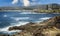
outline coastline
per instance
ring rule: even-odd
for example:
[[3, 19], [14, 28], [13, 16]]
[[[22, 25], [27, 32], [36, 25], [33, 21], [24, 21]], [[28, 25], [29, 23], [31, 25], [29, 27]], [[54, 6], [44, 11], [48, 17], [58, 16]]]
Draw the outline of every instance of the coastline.
[[[59, 26], [60, 22], [59, 24], [60, 18], [60, 16], [56, 16], [51, 18], [47, 20], [46, 20], [41, 23], [34, 23], [30, 22], [24, 25], [19, 26], [15, 26], [9, 27], [8, 31], [9, 29], [9, 31], [16, 30], [23, 30], [20, 32], [16, 32], [15, 34], [11, 35], [11, 36], [34, 36], [46, 35], [47, 36], [47, 32], [48, 34], [48, 36], [50, 36], [51, 34], [51, 36], [55, 35], [59, 35], [60, 33], [60, 24]], [[0, 34], [2, 36], [4, 36], [4, 34], [2, 35]], [[7, 35], [9, 35], [10, 36], [8, 33]], [[56, 21], [57, 21], [57, 22], [56, 23]], [[42, 34], [42, 32], [43, 32], [43, 33]]]
[[[23, 31], [22, 31], [21, 33], [19, 32], [19, 36], [22, 32], [24, 32], [25, 35], [25, 32], [26, 32], [26, 34], [29, 34], [30, 35], [30, 32], [28, 32], [31, 29], [31, 31], [35, 30], [35, 28], [34, 27], [36, 27], [36, 30], [38, 26], [38, 28], [42, 26], [45, 26], [45, 21], [42, 22], [42, 23], [39, 22], [39, 23], [33, 23], [31, 22], [25, 25], [23, 25], [24, 26], [24, 28], [22, 26], [15, 26], [15, 27], [18, 27], [17, 29], [19, 28], [19, 30], [22, 30], [22, 28], [23, 28]], [[60, 14], [60, 13], [36, 13], [36, 14]], [[28, 29], [28, 31], [25, 31], [24, 28], [29, 27], [26, 30]], [[7, 12], [9, 12], [8, 10]], [[15, 10], [14, 12], [16, 12]], [[30, 14], [32, 14], [31, 12]], [[20, 29], [19, 27], [21, 27]], [[31, 28], [33, 28], [33, 30]], [[48, 21], [49, 19], [47, 21]], [[30, 24], [28, 25], [28, 24]], [[32, 25], [30, 26], [30, 25]], [[31, 26], [33, 26], [31, 27]], [[3, 12], [3, 11], [2, 11]], [[20, 11], [19, 12], [20, 12]], [[25, 13], [26, 14], [26, 13]], [[44, 19], [44, 18], [43, 19]], [[36, 26], [35, 26], [36, 25]], [[12, 26], [13, 27], [13, 26]], [[30, 28], [30, 29], [29, 29]], [[18, 34], [18, 33], [17, 34]], [[15, 34], [14, 35], [15, 35]]]
[[[59, 32], [60, 34], [59, 30], [60, 32], [60, 27], [58, 23], [59, 22], [58, 19], [60, 19], [60, 16], [56, 16], [56, 17], [51, 18], [47, 20], [45, 21], [47, 22], [39, 23], [33, 23], [31, 22], [25, 25], [19, 26], [10, 27], [8, 30], [10, 31], [13, 30], [23, 30], [21, 32], [14, 35], [15, 36], [20, 36], [18, 35], [25, 36], [29, 36], [27, 35], [32, 36], [36, 36], [34, 35], [38, 36], [42, 35], [46, 35], [47, 36], [47, 32], [46, 34], [47, 31], [49, 36], [52, 35], [50, 36], [57, 35]], [[57, 19], [56, 20], [56, 18], [57, 18]], [[54, 21], [53, 22], [53, 20], [54, 20]], [[57, 21], [57, 22], [56, 23], [56, 21]], [[53, 23], [53, 24], [52, 25], [52, 23]], [[55, 26], [55, 24], [56, 24], [56, 25]], [[57, 25], [58, 25], [58, 26], [57, 27]], [[49, 31], [49, 32], [48, 33], [48, 31]], [[43, 32], [45, 33], [42, 33]], [[23, 33], [23, 34], [22, 35], [22, 33]], [[51, 33], [51, 34], [50, 35], [50, 33]], [[57, 34], [56, 35], [56, 33], [57, 33]], [[38, 34], [39, 34], [40, 35], [38, 35]]]
[[24, 10], [26, 11], [20, 10], [0, 10], [0, 12], [12, 12], [10, 11], [17, 12], [31, 12], [31, 14], [60, 14], [60, 12], [42, 12], [36, 11], [32, 11], [26, 10], [28, 11]]

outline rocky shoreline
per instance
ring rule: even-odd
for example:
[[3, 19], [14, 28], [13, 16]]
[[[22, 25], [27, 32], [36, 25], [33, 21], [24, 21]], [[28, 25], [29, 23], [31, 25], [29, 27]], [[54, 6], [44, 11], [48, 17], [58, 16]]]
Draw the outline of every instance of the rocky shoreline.
[[51, 18], [45, 21], [46, 22], [38, 23], [33, 23], [31, 22], [25, 25], [19, 26], [10, 27], [9, 30], [9, 31], [14, 30], [23, 30], [21, 32], [15, 35], [15, 36], [19, 36], [17, 35], [22, 36], [60, 36], [60, 16], [56, 16], [56, 17]]
[[8, 30], [10, 31], [13, 30], [22, 30], [22, 31], [16, 34], [12, 35], [13, 36], [60, 36], [60, 16], [56, 16], [54, 17], [49, 19], [44, 22], [40, 23], [33, 23], [31, 22], [25, 25], [19, 26], [10, 27]]

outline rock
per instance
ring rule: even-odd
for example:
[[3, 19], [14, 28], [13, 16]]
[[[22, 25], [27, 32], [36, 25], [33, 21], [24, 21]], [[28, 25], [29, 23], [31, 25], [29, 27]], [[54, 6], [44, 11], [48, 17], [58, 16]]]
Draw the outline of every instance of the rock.
[[[21, 33], [14, 35], [16, 36], [20, 35], [21, 36], [60, 36], [58, 33], [60, 33], [60, 16], [56, 16], [56, 17], [51, 18], [47, 20], [45, 20], [47, 21], [40, 24], [34, 23], [31, 22], [25, 25], [20, 26], [10, 27], [9, 30], [22, 30], [22, 32], [19, 32]], [[41, 25], [42, 24], [44, 25]]]
[[36, 24], [31, 22], [25, 25], [19, 26], [10, 27], [8, 30], [10, 31], [13, 30], [24, 30], [32, 25]]

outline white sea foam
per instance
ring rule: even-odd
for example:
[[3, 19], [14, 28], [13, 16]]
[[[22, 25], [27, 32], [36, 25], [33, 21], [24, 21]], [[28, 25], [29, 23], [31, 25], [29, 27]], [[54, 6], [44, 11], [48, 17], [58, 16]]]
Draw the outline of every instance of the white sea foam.
[[40, 13], [32, 12], [22, 12], [19, 14], [38, 14]]
[[45, 17], [43, 18], [38, 19], [41, 20], [46, 20], [52, 17]]
[[18, 26], [24, 25], [30, 22], [20, 22], [14, 25], [9, 26], [1, 29], [0, 27], [0, 32], [8, 33], [17, 32], [22, 31], [20, 30], [15, 30], [9, 31], [9, 29], [8, 31], [9, 27]]
[[46, 13], [41, 13], [33, 12], [29, 12], [29, 11], [28, 9], [25, 13], [24, 11], [19, 13], [20, 14], [48, 14]]
[[20, 32], [22, 30], [16, 30], [8, 31], [9, 27], [13, 27], [11, 26], [10, 26], [0, 29], [0, 32], [7, 33], [9, 34], [15, 32]]
[[10, 17], [13, 19], [17, 21], [22, 20], [27, 20], [31, 18], [28, 17]]
[[[18, 26], [25, 25], [30, 22], [20, 22], [16, 23], [11, 23], [11, 26], [6, 27], [1, 29], [0, 27], [0, 31], [5, 33], [8, 32], [6, 33], [18, 32], [22, 30], [16, 30], [8, 31], [9, 27]], [[43, 18], [39, 18], [39, 20], [42, 20], [42, 21], [35, 21], [36, 23], [40, 22], [44, 21], [43, 20], [46, 20], [52, 17], [45, 17]], [[17, 18], [19, 19], [30, 19], [27, 17], [28, 18], [23, 17], [25, 18]], [[12, 18], [15, 19], [16, 19], [16, 18]]]
[[[17, 26], [25, 25], [30, 22], [19, 22], [14, 24], [12, 23], [11, 22], [11, 26]], [[13, 24], [14, 25], [12, 25], [12, 24]]]
[[7, 17], [9, 16], [5, 14], [4, 16], [3, 14], [3, 17]]

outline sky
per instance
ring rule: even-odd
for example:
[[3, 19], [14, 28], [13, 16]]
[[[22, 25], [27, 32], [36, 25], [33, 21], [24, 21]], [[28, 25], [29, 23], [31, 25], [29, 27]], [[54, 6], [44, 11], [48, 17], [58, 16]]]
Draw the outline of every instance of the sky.
[[60, 0], [0, 0], [0, 6], [28, 6], [33, 5], [44, 4], [56, 3], [60, 4]]

